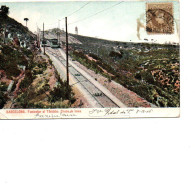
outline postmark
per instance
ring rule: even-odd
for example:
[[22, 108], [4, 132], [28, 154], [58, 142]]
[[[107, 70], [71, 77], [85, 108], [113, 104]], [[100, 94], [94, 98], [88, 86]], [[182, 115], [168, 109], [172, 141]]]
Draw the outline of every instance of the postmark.
[[146, 3], [146, 28], [147, 34], [173, 34], [174, 32], [174, 27], [173, 8], [173, 3]]

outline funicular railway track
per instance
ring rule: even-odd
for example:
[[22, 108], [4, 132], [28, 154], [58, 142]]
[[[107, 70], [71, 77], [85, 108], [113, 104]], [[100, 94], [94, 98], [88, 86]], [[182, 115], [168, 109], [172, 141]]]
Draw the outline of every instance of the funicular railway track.
[[[96, 107], [98, 108], [114, 107], [112, 108], [126, 107], [120, 102], [121, 103], [116, 103], [116, 101], [114, 101], [109, 97], [99, 88], [87, 78], [80, 72], [72, 66], [69, 66], [69, 71], [71, 75], [75, 78], [76, 82], [73, 84], [71, 85], [75, 85], [79, 83], [87, 92], [93, 99], [96, 103]], [[47, 50], [48, 53], [53, 56], [58, 60], [66, 67], [66, 60], [62, 55], [59, 49], [53, 49], [48, 47]]]

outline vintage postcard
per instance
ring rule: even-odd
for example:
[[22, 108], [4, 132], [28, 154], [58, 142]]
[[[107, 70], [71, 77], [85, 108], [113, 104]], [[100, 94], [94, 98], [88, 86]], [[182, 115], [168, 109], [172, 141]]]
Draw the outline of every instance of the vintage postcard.
[[179, 1], [154, 0], [154, 1], [136, 0], [132, 1], [50, 1], [0, 2], [0, 119], [43, 119], [66, 118], [116, 118], [153, 117], [179, 117], [180, 113], [180, 33]]

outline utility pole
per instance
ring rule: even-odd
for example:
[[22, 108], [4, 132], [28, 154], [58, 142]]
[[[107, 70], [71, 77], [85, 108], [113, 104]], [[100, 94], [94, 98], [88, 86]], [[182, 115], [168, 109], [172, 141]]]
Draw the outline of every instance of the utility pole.
[[67, 90], [69, 87], [69, 74], [68, 59], [68, 34], [67, 21], [67, 17], [65, 17], [65, 21], [66, 33], [66, 65], [67, 79]]
[[37, 48], [38, 46], [38, 27], [36, 22], [37, 31], [36, 35], [37, 33], [37, 38], [36, 36], [37, 40]]
[[6, 25], [5, 23], [4, 32], [4, 45], [6, 43], [5, 38], [6, 40]]
[[[37, 27], [37, 49], [38, 47], [39, 35], [38, 26]], [[37, 24], [36, 23], [36, 25], [37, 25]]]
[[43, 25], [43, 42], [42, 40], [44, 51], [44, 56], [45, 54], [45, 44], [44, 31], [44, 22]]
[[58, 34], [59, 38], [59, 43], [58, 43], [60, 47], [60, 20], [58, 20], [58, 28], [59, 36]]
[[56, 29], [57, 41], [59, 44], [59, 19], [58, 22], [58, 26], [57, 24]]

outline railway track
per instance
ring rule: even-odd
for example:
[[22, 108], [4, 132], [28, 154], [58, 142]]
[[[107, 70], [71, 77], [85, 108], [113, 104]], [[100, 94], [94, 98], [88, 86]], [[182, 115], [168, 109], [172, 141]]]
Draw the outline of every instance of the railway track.
[[[77, 81], [73, 84], [71, 85], [75, 85], [79, 83], [90, 95], [96, 103], [97, 107], [101, 108], [112, 107], [116, 108], [117, 107], [121, 107], [120, 104], [118, 104], [115, 102], [103, 92], [102, 91], [102, 90], [93, 84], [89, 79], [76, 69], [72, 66], [69, 65], [69, 72], [75, 79]], [[59, 49], [57, 49], [47, 48], [46, 51], [51, 55], [58, 59], [61, 63], [62, 64], [66, 67], [66, 61], [65, 59], [60, 52]]]

